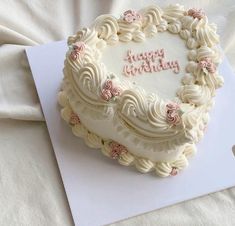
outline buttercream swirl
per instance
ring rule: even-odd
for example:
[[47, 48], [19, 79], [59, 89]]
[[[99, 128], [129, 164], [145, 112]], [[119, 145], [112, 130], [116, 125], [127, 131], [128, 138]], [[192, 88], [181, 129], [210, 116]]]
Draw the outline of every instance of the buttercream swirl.
[[197, 59], [197, 50], [193, 49], [194, 50], [190, 50], [188, 53], [188, 59], [192, 61], [196, 61]]
[[92, 148], [96, 148], [97, 149], [102, 147], [102, 139], [100, 137], [93, 133], [89, 132], [88, 131], [86, 138], [85, 136], [85, 141], [88, 146]]
[[160, 25], [160, 23], [162, 20], [162, 18], [163, 12], [161, 8], [157, 6], [151, 6], [144, 8], [141, 12], [141, 13], [143, 16], [143, 27], [145, 27], [149, 25]]
[[[118, 111], [117, 111], [119, 119], [125, 124], [127, 125], [132, 132], [144, 137], [147, 139], [154, 139], [154, 142], [164, 142], [167, 140], [174, 140], [177, 145], [181, 144], [187, 141], [189, 141], [187, 137], [184, 136], [184, 132], [182, 129], [182, 127], [176, 128], [169, 126], [168, 122], [166, 122], [166, 114], [167, 110], [164, 101], [160, 101], [157, 99], [153, 100], [151, 95], [151, 99], [147, 102], [143, 101], [146, 99], [146, 93], [141, 90], [127, 90], [123, 92], [121, 97], [118, 102]], [[179, 124], [178, 123], [178, 118], [176, 123], [175, 118], [176, 116], [171, 115], [174, 119], [174, 124]]]
[[135, 163], [135, 165], [138, 171], [143, 172], [141, 173], [146, 173], [154, 169], [155, 164], [151, 161], [147, 159], [142, 158], [138, 158]]
[[194, 76], [190, 75], [192, 74], [187, 73], [187, 74], [184, 75], [186, 76], [183, 76], [182, 80], [181, 80], [184, 85], [190, 85], [195, 83], [195, 79]]
[[75, 136], [80, 137], [82, 138], [87, 136], [88, 132], [86, 128], [81, 124], [78, 124], [72, 127], [72, 131]]
[[68, 104], [68, 99], [66, 93], [64, 91], [60, 91], [58, 94], [58, 101], [61, 106], [64, 107]]
[[99, 83], [100, 85], [103, 79], [104, 81], [104, 72], [102, 71], [102, 67], [94, 63], [87, 63], [81, 68], [80, 69], [77, 73], [73, 72], [72, 73], [74, 81], [75, 82], [74, 85], [80, 89], [77, 89], [77, 91], [81, 93], [79, 94], [83, 97], [85, 97], [85, 96], [93, 100], [95, 100], [99, 99], [99, 92], [100, 94]]
[[129, 117], [137, 117], [141, 119], [145, 119], [145, 113], [147, 109], [147, 103], [144, 102], [144, 91], [139, 89], [137, 93], [136, 90], [127, 90], [123, 92], [122, 96], [119, 101], [118, 106], [120, 112], [125, 115]]
[[115, 44], [118, 40], [118, 36], [117, 34], [119, 30], [119, 27], [117, 21], [115, 17], [111, 15], [101, 15], [95, 20], [94, 25], [96, 32], [97, 30], [98, 36], [101, 40], [102, 39], [106, 40], [109, 44]]
[[187, 46], [189, 49], [193, 49], [197, 48], [199, 44], [198, 43], [194, 38], [190, 37], [191, 38], [188, 38], [187, 42]]
[[219, 43], [219, 37], [216, 33], [214, 29], [213, 29], [209, 26], [205, 27], [199, 28], [196, 30], [196, 35], [195, 35], [199, 44], [203, 46], [204, 45], [208, 45], [206, 46], [211, 47]]
[[171, 33], [176, 34], [180, 32], [182, 26], [180, 21], [175, 21], [173, 22], [168, 25], [168, 29]]
[[125, 152], [127, 153], [123, 153], [119, 159], [118, 160], [118, 161], [121, 165], [128, 166], [132, 164], [133, 164], [134, 160], [135, 162], [135, 157], [129, 152]]
[[168, 24], [166, 20], [164, 18], [157, 27], [157, 30], [160, 32], [166, 31], [168, 27]]
[[80, 32], [79, 30], [75, 36], [70, 36], [68, 39], [68, 45], [72, 45], [72, 44], [77, 42], [80, 41], [86, 43], [86, 45], [94, 46], [99, 40], [97, 34], [96, 30], [95, 29], [83, 28]]
[[155, 167], [156, 171], [156, 174], [161, 177], [165, 177], [169, 176], [172, 170], [172, 167], [170, 163], [168, 162], [159, 162], [161, 163], [157, 163]]
[[70, 118], [72, 111], [71, 107], [68, 105], [66, 105], [61, 111], [61, 116], [68, 124], [70, 120]]
[[210, 58], [214, 61], [212, 62], [218, 63], [219, 60], [218, 59], [220, 58], [220, 54], [219, 54], [218, 50], [212, 49], [206, 46], [201, 46], [201, 47], [197, 49], [197, 55], [196, 59], [199, 61], [205, 58]]
[[156, 26], [154, 25], [150, 25], [152, 24], [148, 25], [144, 28], [144, 32], [147, 38], [148, 37], [153, 37], [158, 31]]
[[180, 30], [180, 37], [185, 40], [186, 40], [190, 39], [188, 38], [191, 37], [191, 34], [187, 29], [184, 29]]
[[167, 6], [164, 10], [163, 17], [165, 19], [169, 22], [171, 22], [175, 21], [184, 16], [185, 13], [184, 6], [177, 4], [173, 5], [171, 5]]
[[194, 35], [193, 31], [194, 33], [197, 29], [201, 28], [205, 28], [203, 27], [207, 28], [208, 24], [208, 20], [206, 16], [201, 19], [196, 18], [189, 16], [185, 16], [181, 18], [182, 25], [183, 29], [187, 29], [194, 36]]
[[185, 103], [189, 103], [198, 106], [208, 103], [208, 102], [211, 98], [211, 94], [210, 89], [206, 86], [201, 86], [194, 84], [189, 84], [191, 85], [186, 85], [181, 87], [178, 92], [178, 94], [181, 100]]
[[194, 155], [196, 152], [196, 148], [195, 144], [186, 144], [184, 148], [184, 151], [183, 152], [186, 157], [190, 157]]

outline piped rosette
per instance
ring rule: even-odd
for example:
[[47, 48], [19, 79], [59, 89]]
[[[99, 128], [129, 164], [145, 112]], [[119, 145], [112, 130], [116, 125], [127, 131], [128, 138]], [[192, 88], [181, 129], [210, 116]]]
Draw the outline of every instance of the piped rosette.
[[119, 96], [120, 96], [122, 91], [120, 87], [117, 85], [115, 85], [113, 81], [111, 80], [113, 79], [107, 79], [104, 83], [102, 87], [101, 93], [100, 95], [102, 99], [106, 101], [111, 101], [109, 100], [114, 99]]
[[133, 10], [128, 10], [124, 12], [124, 13], [118, 21], [119, 29], [119, 39], [124, 42], [127, 42], [132, 40], [139, 42], [143, 41], [145, 38], [145, 34], [143, 33], [141, 28], [142, 24], [142, 16], [140, 13]]
[[180, 124], [181, 120], [181, 118], [182, 112], [181, 112], [179, 104], [171, 102], [166, 105], [166, 119], [167, 123], [171, 126], [176, 126]]

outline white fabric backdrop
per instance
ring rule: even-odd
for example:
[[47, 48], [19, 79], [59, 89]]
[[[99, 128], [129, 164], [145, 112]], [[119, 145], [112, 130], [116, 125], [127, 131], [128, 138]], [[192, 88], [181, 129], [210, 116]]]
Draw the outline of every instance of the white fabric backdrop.
[[[102, 0], [83, 0], [79, 1], [73, 0], [62, 1], [32, 0], [1, 0], [0, 5], [0, 225], [6, 226], [25, 225], [73, 225], [69, 209], [47, 130], [44, 121], [34, 84], [24, 50], [28, 46], [36, 45], [63, 39], [77, 31], [80, 27], [89, 25], [99, 14], [108, 13], [118, 15], [125, 10], [131, 8], [137, 9], [154, 2], [160, 5], [175, 2], [170, 0], [160, 1], [136, 1], [118, 0], [114, 1]], [[135, 226], [144, 225], [235, 225], [235, 187], [227, 190], [176, 205], [112, 224], [116, 226], [125, 225]], [[235, 2], [231, 0], [220, 1], [216, 0], [204, 0], [190, 1], [186, 0], [179, 2], [187, 7], [205, 8], [208, 17], [218, 25], [218, 31], [221, 37], [221, 44], [233, 67], [235, 70]]]

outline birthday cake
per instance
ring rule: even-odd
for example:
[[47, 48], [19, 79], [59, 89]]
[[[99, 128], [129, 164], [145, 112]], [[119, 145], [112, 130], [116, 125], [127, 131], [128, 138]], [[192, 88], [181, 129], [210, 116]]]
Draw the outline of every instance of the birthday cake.
[[126, 166], [133, 165], [141, 172], [155, 171], [157, 175], [164, 177], [176, 174], [188, 165], [188, 157], [196, 152], [195, 144], [202, 138], [209, 120], [209, 112], [214, 103], [213, 99], [217, 89], [223, 85], [223, 78], [219, 76], [217, 68], [221, 58], [218, 47], [219, 37], [216, 33], [216, 25], [208, 22], [208, 18], [202, 10], [193, 8], [187, 10], [182, 6], [177, 4], [161, 8], [155, 5], [147, 7], [139, 11], [127, 10], [118, 18], [111, 15], [100, 15], [89, 28], [84, 28], [68, 39], [68, 48], [64, 65], [64, 77], [61, 90], [58, 95], [59, 102], [62, 107], [60, 116], [71, 126], [73, 134], [83, 138], [89, 147], [100, 149], [103, 154]]

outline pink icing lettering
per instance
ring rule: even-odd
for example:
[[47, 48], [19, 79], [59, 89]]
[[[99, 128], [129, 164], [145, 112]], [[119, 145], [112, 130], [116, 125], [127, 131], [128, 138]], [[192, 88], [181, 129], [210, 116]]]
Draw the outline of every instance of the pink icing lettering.
[[123, 74], [127, 76], [127, 77], [131, 76], [131, 71], [128, 65], [124, 65], [123, 70]]
[[164, 49], [160, 49], [157, 53], [155, 50], [155, 54], [162, 58], [166, 57], [165, 56], [165, 54]]
[[[128, 50], [125, 57], [124, 56], [124, 61], [126, 61], [130, 64], [125, 64], [123, 68], [123, 74], [128, 77], [133, 76], [137, 74], [142, 74], [143, 72], [148, 73], [159, 72], [163, 70], [167, 70], [171, 69], [174, 73], [179, 73], [180, 69], [179, 63], [177, 60], [173, 61], [166, 61], [165, 57], [165, 53], [164, 48], [153, 51], [136, 53], [135, 55], [132, 51], [133, 50]], [[142, 63], [138, 65], [137, 66], [136, 62], [141, 62], [142, 60]]]
[[133, 54], [131, 50], [128, 50], [125, 59], [124, 57], [124, 61], [129, 61], [127, 62], [131, 63], [139, 61], [150, 61], [154, 62], [156, 58], [164, 58], [165, 55], [164, 50], [165, 49], [159, 49], [159, 50], [147, 52], [143, 52], [135, 54]]
[[129, 61], [127, 62], [132, 63], [132, 52], [133, 51], [129, 50], [127, 52], [126, 58], [125, 56], [124, 61]]

